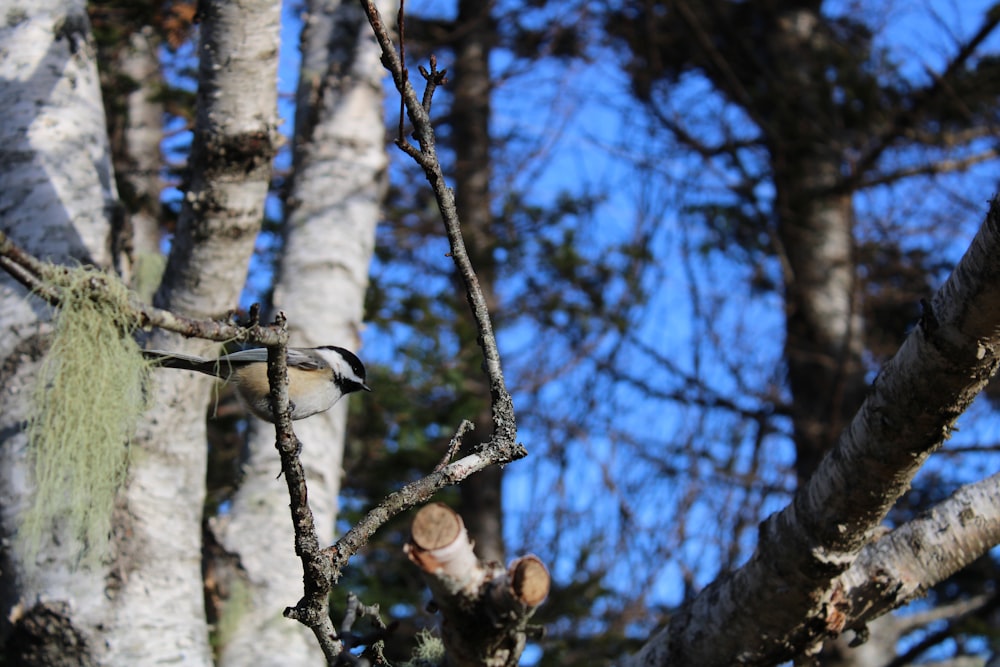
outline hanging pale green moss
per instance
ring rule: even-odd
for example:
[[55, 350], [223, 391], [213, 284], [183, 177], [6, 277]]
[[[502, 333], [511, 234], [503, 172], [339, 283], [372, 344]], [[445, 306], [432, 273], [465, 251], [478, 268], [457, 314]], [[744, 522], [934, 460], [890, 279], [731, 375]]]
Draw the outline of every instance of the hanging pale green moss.
[[115, 496], [126, 480], [129, 456], [129, 441], [146, 406], [145, 384], [149, 368], [132, 336], [137, 323], [128, 316], [128, 289], [116, 278], [92, 268], [56, 269], [45, 280], [60, 293], [60, 305], [55, 314], [52, 341], [37, 378], [27, 430], [29, 453], [34, 469], [35, 495], [19, 532], [19, 542], [31, 563], [45, 538], [57, 526], [80, 540], [81, 559], [99, 559], [107, 553]]

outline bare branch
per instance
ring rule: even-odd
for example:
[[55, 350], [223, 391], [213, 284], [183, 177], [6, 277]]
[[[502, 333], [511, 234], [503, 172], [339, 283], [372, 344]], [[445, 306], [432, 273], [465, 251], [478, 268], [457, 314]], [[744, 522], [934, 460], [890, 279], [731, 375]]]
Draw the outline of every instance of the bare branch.
[[950, 81], [975, 54], [978, 48], [1000, 24], [1000, 5], [996, 5], [986, 13], [986, 19], [977, 32], [966, 42], [962, 45], [941, 74], [934, 77], [934, 81], [926, 88], [919, 92], [912, 104], [900, 109], [893, 120], [887, 124], [887, 129], [878, 140], [856, 164], [854, 168], [855, 177], [869, 173], [878, 160], [893, 143], [917, 123], [926, 105], [934, 100], [950, 87]]
[[474, 424], [467, 420], [463, 420], [459, 426], [455, 434], [449, 443], [449, 447], [446, 453], [442, 458], [438, 465], [434, 468], [433, 472], [441, 472], [447, 465], [457, 454], [461, 447], [464, 435], [474, 429]]
[[[216, 320], [203, 320], [184, 317], [142, 302], [133, 296], [129, 304], [132, 310], [128, 315], [141, 328], [155, 327], [177, 333], [190, 338], [199, 338], [220, 342], [236, 342], [267, 345], [276, 343], [279, 339], [274, 329], [254, 323], [247, 328], [228, 321]], [[49, 283], [46, 276], [73, 271], [69, 267], [47, 263], [36, 258], [16, 244], [4, 232], [0, 231], [0, 267], [29, 290], [53, 306], [59, 306], [61, 302], [60, 290]], [[103, 283], [92, 280], [91, 287], [96, 298], [100, 298], [104, 289]]]
[[[382, 61], [391, 74], [396, 87], [403, 99], [419, 146], [419, 158], [411, 150], [406, 150], [421, 166], [433, 190], [444, 222], [453, 260], [463, 281], [479, 334], [479, 342], [483, 351], [484, 365], [490, 381], [494, 432], [492, 441], [487, 446], [498, 446], [508, 451], [501, 460], [510, 461], [524, 455], [523, 447], [516, 444], [516, 424], [512, 402], [504, 381], [499, 353], [486, 301], [462, 237], [461, 227], [452, 190], [447, 185], [436, 152], [434, 131], [429, 117], [430, 99], [420, 100], [407, 76], [377, 9], [371, 0], [360, 0], [382, 50]], [[436, 86], [444, 81], [444, 72], [436, 70], [436, 62], [432, 59], [430, 71], [425, 74], [428, 86]]]
[[268, 375], [272, 411], [275, 416], [276, 445], [289, 494], [292, 519], [295, 536], [295, 550], [303, 564], [304, 595], [296, 606], [285, 608], [284, 616], [300, 621], [312, 630], [329, 664], [334, 664], [344, 647], [337, 637], [329, 612], [329, 599], [332, 583], [329, 561], [324, 557], [315, 527], [312, 511], [309, 506], [305, 474], [300, 458], [301, 444], [292, 428], [291, 409], [288, 395], [287, 336], [285, 317], [280, 312], [274, 322], [279, 334], [279, 342], [268, 347]]
[[[866, 400], [832, 452], [824, 458], [812, 478], [801, 487], [790, 505], [761, 524], [757, 550], [744, 567], [714, 582], [671, 619], [670, 625], [651, 639], [642, 652], [622, 664], [767, 665], [796, 657], [828, 634], [837, 634], [847, 627], [848, 616], [840, 611], [847, 602], [845, 591], [835, 580], [851, 568], [892, 505], [908, 489], [914, 474], [951, 433], [956, 418], [965, 410], [1000, 365], [1000, 312], [994, 307], [1000, 298], [1000, 268], [994, 260], [1000, 250], [1000, 198], [994, 198], [985, 221], [962, 260], [928, 306], [921, 321], [873, 383]], [[956, 550], [969, 560], [982, 554], [997, 540], [988, 536]], [[711, 642], [703, 641], [710, 628], [727, 628]]]
[[[507, 448], [487, 445], [475, 452], [403, 487], [385, 498], [326, 551], [332, 566], [332, 576], [335, 583], [353, 554], [366, 544], [375, 531], [393, 517], [417, 505], [428, 501], [439, 490], [459, 483], [470, 476], [488, 467], [509, 462]], [[468, 422], [463, 422], [455, 438], [460, 440]]]
[[909, 177], [921, 175], [933, 175], [961, 171], [978, 164], [994, 159], [1000, 155], [1000, 149], [991, 148], [984, 151], [958, 159], [948, 160], [941, 160], [921, 165], [914, 165], [883, 174], [877, 174], [869, 179], [865, 179], [859, 186], [865, 188], [892, 183]]

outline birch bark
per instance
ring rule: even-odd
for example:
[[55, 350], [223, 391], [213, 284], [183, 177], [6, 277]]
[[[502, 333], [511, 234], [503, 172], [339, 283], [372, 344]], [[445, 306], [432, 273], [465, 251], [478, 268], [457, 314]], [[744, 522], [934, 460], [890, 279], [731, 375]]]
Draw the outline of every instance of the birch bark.
[[[110, 268], [110, 215], [116, 199], [95, 57], [83, 1], [44, 0], [40, 2], [8, 2], [0, 20], [0, 42], [4, 55], [0, 60], [0, 207], [4, 232], [38, 256], [63, 264], [89, 263]], [[52, 536], [33, 563], [25, 563], [12, 546], [22, 517], [32, 500], [32, 487], [24, 425], [29, 409], [28, 401], [51, 332], [49, 308], [4, 274], [0, 276], [0, 531], [3, 539], [0, 548], [0, 640], [8, 643], [10, 654], [47, 661], [51, 665], [92, 664], [100, 626], [107, 614], [102, 573], [85, 567], [75, 572], [71, 566], [81, 544], [65, 535]]]
[[[333, 344], [357, 350], [376, 225], [380, 219], [387, 164], [383, 110], [382, 68], [378, 49], [359, 5], [349, 2], [313, 0], [307, 4], [302, 41], [302, 62], [298, 89], [294, 152], [294, 178], [289, 195], [280, 272], [274, 295], [274, 307], [287, 315], [292, 346], [308, 347]], [[295, 603], [302, 594], [302, 568], [295, 551], [285, 483], [275, 477], [279, 468], [271, 425], [254, 421], [249, 438], [249, 459], [230, 514], [212, 525], [217, 541], [240, 562], [246, 594], [229, 602], [239, 623], [233, 634], [223, 638], [220, 665], [321, 665], [323, 658], [312, 634], [301, 624], [282, 618], [282, 609]], [[321, 541], [332, 542], [337, 510], [348, 401], [343, 400], [331, 410], [295, 424], [295, 430], [304, 444], [302, 458], [308, 478], [311, 504]], [[392, 1], [382, 2], [383, 15], [393, 16]]]
[[[197, 318], [219, 318], [236, 306], [261, 220], [276, 142], [276, 84], [280, 5], [269, 0], [254, 0], [238, 3], [215, 0], [200, 3], [199, 84], [196, 121], [185, 199], [164, 277], [155, 300], [158, 306]], [[212, 665], [203, 598], [202, 563], [202, 510], [205, 492], [206, 446], [204, 407], [209, 401], [209, 383], [202, 377], [159, 371], [147, 427], [138, 436], [139, 449], [126, 499], [129, 524], [127, 538], [120, 541], [119, 569], [124, 572], [114, 623], [106, 638], [117, 665], [168, 663]], [[153, 334], [150, 347], [211, 355], [217, 347], [160, 332]]]

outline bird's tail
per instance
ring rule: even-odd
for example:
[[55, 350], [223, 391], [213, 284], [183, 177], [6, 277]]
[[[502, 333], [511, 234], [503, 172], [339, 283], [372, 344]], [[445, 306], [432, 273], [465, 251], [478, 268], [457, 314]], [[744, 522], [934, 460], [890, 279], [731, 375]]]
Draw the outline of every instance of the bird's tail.
[[157, 350], [143, 350], [142, 354], [148, 360], [161, 367], [195, 371], [213, 376], [219, 377], [219, 361], [215, 359], [206, 359], [196, 356]]

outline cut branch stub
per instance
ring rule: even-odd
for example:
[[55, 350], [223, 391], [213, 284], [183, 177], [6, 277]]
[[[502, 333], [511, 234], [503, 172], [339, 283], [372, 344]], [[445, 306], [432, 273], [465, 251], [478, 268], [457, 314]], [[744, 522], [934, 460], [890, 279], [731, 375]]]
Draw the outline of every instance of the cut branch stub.
[[442, 503], [434, 503], [424, 507], [417, 513], [411, 526], [411, 541], [403, 548], [410, 559], [427, 574], [442, 580], [452, 595], [466, 589], [471, 594], [485, 579], [486, 573], [477, 559], [461, 518], [455, 511]]
[[516, 665], [529, 636], [537, 636], [536, 629], [528, 626], [528, 621], [537, 607], [547, 596], [550, 585], [549, 573], [539, 558], [529, 555], [515, 560], [507, 571], [497, 562], [483, 562], [477, 559], [460, 516], [447, 505], [436, 503], [424, 507], [418, 512], [411, 526], [411, 539], [404, 549], [411, 561], [423, 570], [437, 607], [443, 615], [442, 636], [451, 666], [481, 665], [498, 666]]
[[543, 563], [537, 556], [527, 555], [514, 561], [508, 571], [511, 582], [511, 591], [515, 599], [525, 605], [532, 607], [540, 605], [548, 595], [551, 583], [551, 578], [547, 569]]

